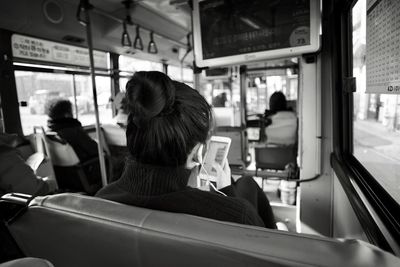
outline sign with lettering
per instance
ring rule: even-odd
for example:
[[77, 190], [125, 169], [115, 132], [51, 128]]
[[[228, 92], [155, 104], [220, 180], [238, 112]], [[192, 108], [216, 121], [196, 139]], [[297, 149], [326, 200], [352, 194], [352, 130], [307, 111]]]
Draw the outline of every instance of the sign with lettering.
[[396, 0], [368, 0], [367, 21], [366, 64], [367, 80], [367, 93], [400, 94], [400, 1]]
[[[59, 43], [40, 39], [16, 34], [12, 34], [12, 52], [14, 57], [46, 62], [57, 63], [79, 66], [89, 67], [89, 54], [88, 49]], [[108, 69], [108, 57], [106, 52], [94, 51], [94, 63], [96, 68]]]

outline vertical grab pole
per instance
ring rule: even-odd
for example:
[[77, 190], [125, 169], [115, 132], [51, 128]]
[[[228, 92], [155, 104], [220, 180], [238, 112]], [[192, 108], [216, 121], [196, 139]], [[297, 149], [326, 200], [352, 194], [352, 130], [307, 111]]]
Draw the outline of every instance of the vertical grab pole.
[[73, 74], [73, 87], [74, 99], [75, 111], [76, 119], [80, 119], [78, 117], [78, 112], [79, 114], [78, 109], [77, 96], [76, 81], [75, 74]]
[[93, 52], [93, 48], [91, 28], [90, 17], [90, 10], [92, 7], [89, 2], [89, 0], [81, 0], [79, 9], [83, 7], [85, 14], [85, 19], [84, 24], [86, 27], [87, 41], [89, 53], [90, 65], [90, 73], [92, 84], [93, 98], [95, 111], [96, 127], [96, 137], [98, 141], [98, 150], [100, 166], [102, 182], [103, 186], [107, 185], [107, 179], [105, 162], [103, 148], [103, 142], [100, 131], [101, 131], [99, 119], [99, 115], [97, 99], [97, 94], [95, 76], [95, 70]]

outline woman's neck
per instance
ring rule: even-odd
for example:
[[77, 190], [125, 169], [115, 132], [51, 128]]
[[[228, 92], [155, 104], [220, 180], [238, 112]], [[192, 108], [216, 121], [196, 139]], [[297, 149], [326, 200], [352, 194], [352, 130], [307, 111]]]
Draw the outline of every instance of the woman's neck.
[[188, 180], [192, 170], [187, 169], [182, 166], [173, 167], [169, 166], [161, 166], [139, 163], [132, 160], [128, 159], [126, 163], [124, 171], [121, 177], [117, 182], [120, 187], [129, 192], [136, 195], [147, 196], [151, 196], [160, 195], [183, 190], [187, 187]]

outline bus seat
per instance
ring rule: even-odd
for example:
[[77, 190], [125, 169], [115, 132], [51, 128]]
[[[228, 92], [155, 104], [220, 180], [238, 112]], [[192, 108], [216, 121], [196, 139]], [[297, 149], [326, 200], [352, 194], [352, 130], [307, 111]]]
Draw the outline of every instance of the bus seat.
[[281, 145], [266, 145], [255, 147], [255, 154], [256, 168], [259, 169], [285, 170], [286, 166], [291, 163], [296, 165], [296, 153], [297, 153], [295, 145], [289, 145], [285, 146]]
[[0, 267], [53, 267], [53, 265], [48, 261], [43, 259], [28, 257], [24, 258], [18, 259], [0, 264]]
[[[362, 241], [354, 240], [339, 240], [308, 235], [297, 234], [262, 228], [218, 221], [189, 215], [152, 210], [130, 206], [98, 198], [75, 194], [61, 194], [51, 196], [35, 197], [24, 210], [7, 222], [8, 229], [21, 250], [27, 256], [45, 258], [58, 267], [103, 266], [187, 266], [198, 267], [228, 266], [232, 267], [247, 266], [394, 266], [399, 266], [400, 259], [392, 255]], [[2, 198], [7, 200], [9, 194]]]
[[50, 156], [59, 188], [63, 190], [83, 191], [91, 195], [96, 193], [101, 187], [101, 177], [90, 177], [89, 173], [101, 173], [94, 171], [95, 169], [99, 170], [99, 161], [97, 156], [84, 162], [81, 162], [72, 147], [55, 133], [49, 131], [45, 136], [46, 149]]
[[33, 153], [26, 158], [26, 163], [31, 167], [36, 175], [40, 177], [47, 177], [50, 183], [57, 188], [57, 184], [54, 170], [46, 142], [46, 137], [45, 132], [43, 127], [39, 126], [34, 126], [34, 133], [30, 137], [30, 142], [33, 149]]
[[216, 126], [218, 127], [229, 126], [233, 126], [235, 122], [234, 119], [235, 118], [234, 113], [235, 111], [233, 107], [213, 107], [213, 112]]
[[80, 161], [78, 157], [72, 147], [67, 142], [62, 139], [55, 133], [47, 133], [46, 136], [46, 144], [47, 144], [50, 155], [53, 165], [60, 166], [71, 166], [76, 165], [80, 163]]
[[125, 147], [127, 146], [126, 137], [126, 130], [117, 125], [107, 124], [101, 126], [104, 132], [105, 138], [106, 141], [109, 146], [120, 146]]

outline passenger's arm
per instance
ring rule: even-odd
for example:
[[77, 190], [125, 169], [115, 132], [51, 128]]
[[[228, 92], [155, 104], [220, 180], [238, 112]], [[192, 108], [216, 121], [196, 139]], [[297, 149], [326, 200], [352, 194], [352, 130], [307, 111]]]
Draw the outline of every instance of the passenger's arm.
[[1, 191], [23, 193], [33, 195], [46, 195], [49, 191], [49, 186], [41, 179], [37, 178], [33, 171], [17, 153], [15, 150], [10, 149], [10, 150], [0, 154], [0, 160], [2, 163], [0, 169], [0, 185]]

